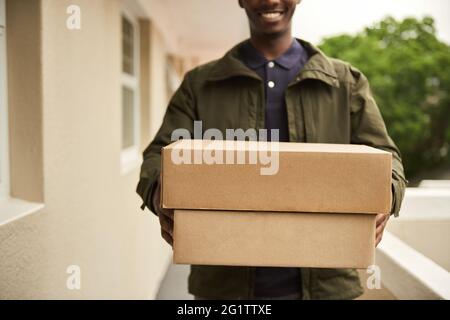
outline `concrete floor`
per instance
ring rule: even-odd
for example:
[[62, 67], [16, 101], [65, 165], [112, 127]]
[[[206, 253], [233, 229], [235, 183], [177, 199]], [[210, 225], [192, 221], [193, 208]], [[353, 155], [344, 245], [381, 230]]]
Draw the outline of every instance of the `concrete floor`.
[[160, 289], [156, 298], [158, 300], [192, 300], [194, 297], [187, 292], [187, 280], [189, 273], [189, 266], [185, 265], [179, 265], [171, 264], [168, 269], [166, 274], [161, 284]]
[[[189, 273], [189, 266], [185, 265], [177, 265], [171, 264], [168, 269], [165, 277], [162, 282], [156, 299], [161, 300], [192, 300], [194, 297], [187, 292], [187, 280]], [[368, 290], [358, 299], [365, 300], [394, 300], [395, 298], [389, 291], [384, 288], [377, 290]], [[365, 287], [367, 273], [360, 271], [361, 282]]]

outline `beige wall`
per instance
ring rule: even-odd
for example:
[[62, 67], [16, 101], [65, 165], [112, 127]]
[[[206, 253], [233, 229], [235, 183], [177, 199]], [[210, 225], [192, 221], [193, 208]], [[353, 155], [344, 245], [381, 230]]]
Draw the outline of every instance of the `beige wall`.
[[[121, 174], [120, 160], [121, 142], [120, 51], [120, 2], [115, 0], [42, 0], [41, 17], [42, 39], [42, 89], [43, 195], [44, 209], [0, 227], [0, 298], [153, 298], [170, 258], [170, 249], [161, 240], [158, 222], [149, 211], [142, 212], [139, 208], [141, 202], [135, 192], [139, 172], [138, 167], [126, 174]], [[155, 30], [150, 30], [150, 92], [147, 98], [150, 106], [148, 125], [153, 133], [157, 128], [166, 104], [165, 78], [163, 41]], [[79, 4], [82, 10], [82, 30], [71, 31], [66, 28], [66, 7], [71, 4]], [[66, 267], [78, 264], [81, 268], [81, 291], [71, 291], [66, 288]], [[22, 10], [9, 25], [21, 28], [33, 27]], [[17, 10], [22, 0], [8, 0], [9, 11]], [[25, 86], [9, 94], [16, 95], [27, 95], [29, 90]], [[18, 72], [25, 78], [27, 70], [25, 63]], [[16, 52], [23, 58], [27, 58], [27, 52]], [[20, 143], [12, 137], [11, 144]], [[28, 118], [30, 125], [35, 119]]]
[[159, 128], [161, 122], [163, 118], [168, 99], [167, 94], [166, 64], [167, 54], [165, 41], [161, 33], [158, 29], [154, 28], [151, 37], [150, 43], [153, 44], [150, 49], [150, 63], [151, 67], [150, 74], [150, 93], [151, 91], [150, 100], [150, 119], [152, 119], [150, 126], [150, 130], [151, 136], [154, 136]]

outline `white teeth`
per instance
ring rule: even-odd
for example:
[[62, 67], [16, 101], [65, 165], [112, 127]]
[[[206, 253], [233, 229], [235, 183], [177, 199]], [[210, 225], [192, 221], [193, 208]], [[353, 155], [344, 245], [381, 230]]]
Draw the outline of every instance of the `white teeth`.
[[280, 12], [270, 12], [268, 13], [262, 13], [262, 16], [265, 18], [270, 19], [274, 19], [279, 17], [283, 14]]

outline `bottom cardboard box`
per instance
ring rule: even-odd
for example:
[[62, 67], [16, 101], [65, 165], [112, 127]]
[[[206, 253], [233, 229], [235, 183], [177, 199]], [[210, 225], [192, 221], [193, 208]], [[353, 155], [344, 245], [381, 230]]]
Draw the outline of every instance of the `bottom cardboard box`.
[[174, 227], [173, 261], [177, 264], [246, 266], [341, 268], [366, 268], [374, 263], [375, 247], [375, 214], [310, 213], [229, 211], [189, 210], [175, 210]]

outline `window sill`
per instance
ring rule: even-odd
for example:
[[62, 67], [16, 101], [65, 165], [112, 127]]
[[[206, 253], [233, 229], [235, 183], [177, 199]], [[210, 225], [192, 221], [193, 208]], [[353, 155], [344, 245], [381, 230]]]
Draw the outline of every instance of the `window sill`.
[[14, 198], [8, 198], [8, 199], [0, 201], [0, 226], [2, 226], [24, 217], [32, 214], [44, 208], [44, 203], [38, 203], [30, 202]]

